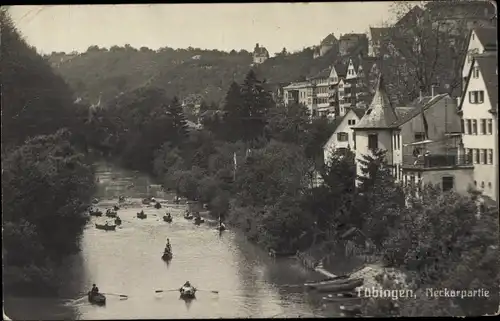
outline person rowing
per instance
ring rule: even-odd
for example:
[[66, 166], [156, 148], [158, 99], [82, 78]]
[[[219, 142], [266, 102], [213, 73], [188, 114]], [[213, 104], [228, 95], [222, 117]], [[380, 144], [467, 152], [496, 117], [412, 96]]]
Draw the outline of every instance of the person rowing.
[[165, 250], [165, 253], [171, 253], [171, 245], [169, 240], [167, 237], [167, 242]]
[[93, 284], [92, 287], [91, 291], [90, 291], [92, 295], [98, 294], [99, 292], [99, 290], [97, 286], [95, 285], [97, 284]]
[[192, 288], [192, 287], [189, 281], [186, 281], [182, 288], [187, 289]]

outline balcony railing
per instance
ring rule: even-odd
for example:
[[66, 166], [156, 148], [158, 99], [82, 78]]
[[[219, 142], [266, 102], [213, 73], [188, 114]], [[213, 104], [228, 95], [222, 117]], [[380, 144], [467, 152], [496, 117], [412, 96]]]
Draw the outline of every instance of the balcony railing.
[[403, 167], [408, 167], [426, 169], [446, 167], [472, 166], [472, 158], [468, 155], [460, 155], [452, 154], [450, 155], [419, 155], [417, 158], [413, 155], [403, 155]]

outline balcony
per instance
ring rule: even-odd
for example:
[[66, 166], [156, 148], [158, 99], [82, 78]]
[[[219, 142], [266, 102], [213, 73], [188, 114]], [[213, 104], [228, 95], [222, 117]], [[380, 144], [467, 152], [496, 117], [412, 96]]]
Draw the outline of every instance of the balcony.
[[403, 162], [402, 167], [408, 169], [432, 169], [445, 168], [464, 167], [473, 166], [471, 157], [464, 155], [423, 155], [416, 157], [414, 155], [404, 154], [403, 157]]

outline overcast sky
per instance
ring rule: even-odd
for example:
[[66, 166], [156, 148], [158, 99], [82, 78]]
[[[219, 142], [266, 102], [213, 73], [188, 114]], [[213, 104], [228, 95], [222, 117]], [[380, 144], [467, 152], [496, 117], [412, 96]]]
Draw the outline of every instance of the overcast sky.
[[317, 44], [330, 33], [337, 35], [353, 32], [366, 32], [370, 26], [377, 26], [391, 17], [388, 11], [391, 2], [335, 2], [325, 3], [199, 4], [108, 5], [11, 6], [10, 10], [11, 16], [28, 43], [34, 46], [42, 53], [49, 53], [53, 51], [84, 51], [91, 45], [106, 47], [129, 44], [137, 48], [145, 46], [155, 50], [161, 47], [184, 48], [190, 47], [223, 50], [240, 49], [252, 50], [257, 42], [268, 49], [271, 55], [285, 47], [290, 51], [294, 51]]

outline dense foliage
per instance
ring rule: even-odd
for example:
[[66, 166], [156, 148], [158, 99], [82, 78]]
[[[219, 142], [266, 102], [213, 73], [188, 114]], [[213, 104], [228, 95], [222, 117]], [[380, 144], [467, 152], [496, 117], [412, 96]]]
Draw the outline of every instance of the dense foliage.
[[2, 8], [0, 12], [1, 31], [2, 77], [2, 206], [4, 287], [8, 293], [16, 292], [20, 294], [47, 294], [57, 289], [57, 266], [66, 256], [79, 250], [79, 238], [87, 219], [83, 214], [92, 194], [94, 185], [94, 175], [86, 156], [78, 150], [85, 151], [86, 145], [82, 118], [85, 114], [83, 106], [74, 105], [71, 91], [61, 78], [53, 74], [51, 67], [32, 48], [27, 45], [16, 30], [6, 10]]

